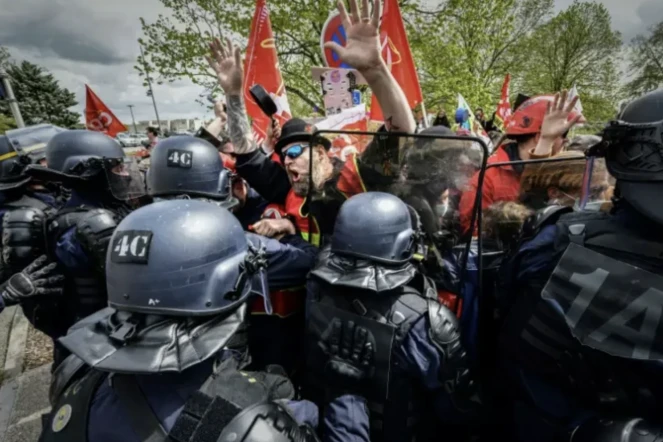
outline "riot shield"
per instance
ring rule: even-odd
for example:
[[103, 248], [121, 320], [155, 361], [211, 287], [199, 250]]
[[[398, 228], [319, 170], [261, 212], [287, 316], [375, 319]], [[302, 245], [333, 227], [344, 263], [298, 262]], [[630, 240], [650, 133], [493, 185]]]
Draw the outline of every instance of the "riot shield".
[[[515, 255], [524, 242], [536, 234], [539, 228], [533, 228], [545, 218], [547, 224], [553, 224], [565, 213], [581, 210], [609, 210], [611, 192], [610, 182], [604, 159], [589, 157], [580, 152], [562, 152], [550, 158], [519, 161], [498, 161], [508, 156], [502, 150], [509, 148], [502, 145], [487, 164], [485, 184], [478, 193], [478, 201], [476, 207], [476, 232], [468, 259], [467, 272], [468, 277], [464, 292], [465, 300], [480, 296], [482, 308], [477, 311], [477, 350], [484, 367], [492, 367], [496, 357], [497, 343], [495, 339], [500, 329], [499, 318], [507, 313], [510, 298], [518, 294], [500, 288], [503, 283], [508, 285], [509, 272], [501, 267], [504, 261]], [[505, 182], [510, 177], [517, 187], [508, 200], [495, 193], [494, 183], [499, 179]]]
[[[457, 251], [468, 250], [470, 246], [469, 238], [463, 238], [459, 223], [459, 207], [461, 195], [465, 192], [473, 179], [482, 180], [489, 149], [481, 139], [465, 136], [383, 132], [319, 131], [311, 135], [306, 175], [308, 179], [304, 195], [307, 201], [309, 227], [322, 233], [323, 243], [331, 237], [335, 216], [344, 201], [356, 194], [369, 191], [386, 192], [397, 196], [409, 205], [419, 220], [422, 241], [417, 256], [426, 272], [436, 282], [439, 298], [460, 315], [463, 305], [460, 295], [465, 264], [460, 259], [464, 254]], [[338, 137], [358, 140], [353, 152], [344, 156], [332, 155], [324, 147], [332, 145]], [[286, 158], [285, 167], [301, 167], [303, 160], [296, 164]]]
[[58, 133], [66, 131], [66, 129], [48, 124], [40, 124], [18, 129], [10, 130], [5, 134], [10, 141], [12, 146], [19, 156], [26, 156], [30, 158], [30, 164], [39, 164], [45, 160], [45, 147], [49, 140]]

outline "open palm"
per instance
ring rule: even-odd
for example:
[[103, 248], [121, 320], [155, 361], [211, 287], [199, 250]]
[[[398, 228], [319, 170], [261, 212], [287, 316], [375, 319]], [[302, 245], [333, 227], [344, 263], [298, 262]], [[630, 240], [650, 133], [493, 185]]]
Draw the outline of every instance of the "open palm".
[[578, 100], [577, 96], [573, 98], [567, 103], [568, 93], [565, 89], [561, 93], [557, 93], [552, 103], [549, 103], [547, 111], [542, 123], [541, 132], [541, 138], [554, 139], [562, 136], [569, 131], [582, 119], [582, 115], [578, 113], [574, 113], [574, 109]]
[[376, 0], [372, 16], [369, 13], [369, 7], [368, 0], [362, 0], [362, 11], [358, 9], [357, 0], [350, 0], [351, 13], [349, 16], [342, 0], [337, 4], [347, 39], [345, 47], [333, 42], [325, 43], [325, 47], [335, 51], [343, 62], [360, 71], [366, 71], [382, 64], [379, 34], [379, 25], [381, 10], [381, 0]]
[[228, 38], [226, 41], [226, 46], [222, 45], [217, 37], [210, 45], [212, 56], [205, 56], [211, 68], [215, 71], [219, 84], [227, 95], [236, 95], [241, 94], [243, 82], [243, 71], [241, 59], [241, 53], [239, 47], [234, 47], [232, 43]]

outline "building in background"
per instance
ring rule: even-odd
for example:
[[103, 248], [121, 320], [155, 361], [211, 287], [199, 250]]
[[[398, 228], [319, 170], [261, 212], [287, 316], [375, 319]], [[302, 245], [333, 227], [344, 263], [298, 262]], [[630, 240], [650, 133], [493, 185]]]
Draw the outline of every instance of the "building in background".
[[[169, 132], [168, 133], [188, 132], [195, 133], [200, 127], [204, 125], [204, 120], [197, 118], [192, 119], [183, 119], [161, 120], [161, 133]], [[139, 133], [142, 133], [146, 131], [147, 127], [157, 127], [157, 120], [144, 120], [142, 121], [137, 121], [136, 126]]]

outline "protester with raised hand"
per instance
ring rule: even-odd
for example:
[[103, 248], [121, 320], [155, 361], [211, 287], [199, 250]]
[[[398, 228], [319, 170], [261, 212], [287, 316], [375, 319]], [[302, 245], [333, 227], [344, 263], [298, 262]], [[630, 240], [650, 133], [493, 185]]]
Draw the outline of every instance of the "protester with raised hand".
[[[488, 164], [512, 162], [522, 160], [547, 158], [560, 152], [564, 145], [568, 132], [583, 118], [581, 114], [575, 111], [577, 96], [569, 101], [567, 90], [552, 96], [542, 96], [530, 98], [517, 108], [505, 130], [509, 140], [501, 145], [488, 160]], [[498, 201], [516, 201], [520, 194], [520, 181], [524, 166], [507, 165], [491, 168], [486, 171], [482, 189], [482, 208], [485, 209]], [[460, 205], [460, 216], [463, 234], [470, 233], [470, 226], [478, 185], [478, 172], [470, 182], [470, 189], [462, 194]]]
[[[212, 56], [207, 58], [228, 98], [229, 130], [237, 156], [237, 171], [262, 195], [271, 202], [284, 203], [294, 181], [301, 181], [290, 175], [280, 166], [270, 161], [268, 157], [261, 152], [257, 152], [258, 148], [252, 137], [242, 96], [242, 75], [241, 57], [238, 49], [228, 40], [224, 46], [218, 39], [211, 44]], [[377, 98], [386, 117], [387, 129], [402, 132], [414, 132], [415, 123], [404, 94], [382, 59], [379, 36], [379, 23], [381, 11], [381, 2], [376, 2], [372, 15], [367, 1], [363, 1], [360, 9], [356, 0], [350, 0], [350, 14], [340, 1], [338, 7], [347, 34], [347, 43], [344, 47], [330, 42], [327, 46], [337, 52], [341, 60], [357, 69], [367, 81]], [[276, 144], [275, 149], [282, 156], [295, 143], [302, 146], [296, 157], [301, 157], [301, 162], [308, 161], [310, 147], [308, 143], [313, 128], [302, 120], [294, 119], [283, 125], [281, 142]], [[319, 150], [322, 154], [328, 146], [320, 146]], [[321, 169], [332, 170], [331, 166], [325, 165]], [[361, 171], [354, 171], [355, 176]]]

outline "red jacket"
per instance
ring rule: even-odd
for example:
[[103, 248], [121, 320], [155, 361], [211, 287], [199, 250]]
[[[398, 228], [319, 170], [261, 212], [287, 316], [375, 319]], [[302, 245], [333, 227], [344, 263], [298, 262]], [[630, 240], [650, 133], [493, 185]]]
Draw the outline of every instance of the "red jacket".
[[[518, 200], [520, 192], [520, 173], [516, 172], [512, 166], [503, 166], [487, 169], [484, 178], [482, 193], [482, 209], [485, 209], [496, 202], [503, 201], [514, 201]], [[470, 181], [469, 185], [469, 189], [462, 194], [459, 207], [461, 227], [464, 234], [468, 232], [472, 216], [472, 210], [475, 203], [479, 173], [477, 172]], [[507, 162], [511, 161], [508, 154], [502, 145], [488, 160], [487, 164]]]

